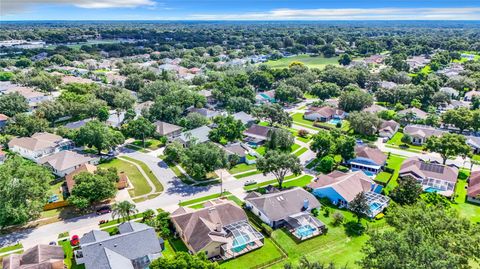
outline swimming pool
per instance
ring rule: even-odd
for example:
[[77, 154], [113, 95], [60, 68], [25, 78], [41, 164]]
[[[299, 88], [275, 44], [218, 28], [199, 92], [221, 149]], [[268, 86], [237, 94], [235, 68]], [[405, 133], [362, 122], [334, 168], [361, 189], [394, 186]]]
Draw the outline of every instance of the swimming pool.
[[370, 206], [370, 210], [372, 214], [373, 213], [375, 212], [382, 207], [382, 205], [376, 202], [371, 203], [369, 206]]
[[312, 235], [316, 230], [315, 228], [309, 225], [304, 225], [306, 226], [302, 226], [296, 229], [295, 233], [298, 237], [302, 238], [303, 237], [307, 237]]
[[237, 236], [233, 241], [232, 247], [232, 251], [237, 253], [243, 251], [241, 250], [245, 249], [249, 240], [250, 239], [248, 235], [244, 234], [243, 235]]
[[432, 193], [442, 191], [434, 187], [427, 187], [424, 191], [428, 193]]
[[341, 125], [342, 121], [341, 119], [334, 119], [336, 118], [329, 120], [328, 123], [333, 125], [337, 125], [339, 122]]

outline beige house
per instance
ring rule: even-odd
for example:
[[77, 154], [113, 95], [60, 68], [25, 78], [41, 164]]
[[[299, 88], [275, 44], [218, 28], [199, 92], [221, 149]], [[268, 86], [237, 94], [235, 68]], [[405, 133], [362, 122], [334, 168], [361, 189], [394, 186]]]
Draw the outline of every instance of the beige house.
[[196, 210], [189, 208], [181, 207], [172, 213], [171, 218], [177, 233], [184, 242], [191, 253], [205, 252], [208, 258], [219, 258], [225, 260], [230, 259], [263, 246], [264, 236], [256, 230], [249, 224], [247, 215], [242, 209], [231, 201], [218, 199], [204, 203], [204, 208]]
[[59, 177], [63, 177], [72, 172], [76, 169], [85, 164], [98, 164], [99, 160], [98, 158], [94, 158], [83, 155], [72, 151], [67, 150], [65, 151], [61, 151], [51, 155], [42, 158], [38, 160], [38, 163], [46, 166], [51, 168], [53, 173]]
[[62, 138], [63, 137], [49, 133], [43, 132], [41, 133], [34, 133], [31, 137], [27, 137], [13, 138], [8, 144], [10, 151], [17, 153], [23, 157], [31, 160], [37, 162], [42, 158], [49, 155], [71, 148], [73, 143], [71, 140]]
[[38, 245], [27, 250], [21, 254], [12, 254], [8, 256], [3, 258], [2, 265], [2, 269], [64, 269], [64, 252], [62, 246]]
[[156, 132], [162, 136], [166, 136], [168, 139], [172, 139], [178, 137], [182, 132], [182, 127], [165, 122], [161, 121], [156, 121], [154, 124], [156, 128]]

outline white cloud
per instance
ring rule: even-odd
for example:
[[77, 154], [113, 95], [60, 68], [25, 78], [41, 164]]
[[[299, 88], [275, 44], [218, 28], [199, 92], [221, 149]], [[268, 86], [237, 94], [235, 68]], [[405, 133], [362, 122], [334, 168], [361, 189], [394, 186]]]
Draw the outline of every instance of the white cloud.
[[265, 12], [250, 12], [238, 14], [191, 14], [189, 19], [208, 20], [480, 20], [480, 7], [474, 7], [472, 8], [467, 7], [463, 8], [377, 8], [365, 9], [361, 8], [339, 9], [277, 9]]
[[147, 6], [151, 7], [157, 4], [152, 0], [1, 0], [0, 7], [0, 11], [2, 15], [9, 15], [24, 12], [28, 10], [34, 6], [47, 4], [60, 5], [71, 5], [82, 8], [130, 8], [142, 6]]

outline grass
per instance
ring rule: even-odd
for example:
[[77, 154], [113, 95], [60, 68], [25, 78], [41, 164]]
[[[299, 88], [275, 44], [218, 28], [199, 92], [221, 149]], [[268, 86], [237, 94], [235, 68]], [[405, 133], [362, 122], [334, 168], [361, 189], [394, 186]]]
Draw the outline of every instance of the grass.
[[[263, 187], [270, 185], [278, 185], [278, 183], [277, 179], [273, 179], [264, 182], [250, 185], [244, 187], [244, 190], [248, 191]], [[295, 178], [298, 176], [293, 175], [289, 175], [284, 178], [284, 185], [286, 184], [285, 180], [290, 180]]]
[[315, 159], [311, 161], [311, 162], [306, 165], [307, 170], [308, 169], [311, 169], [315, 167], [319, 162], [320, 160], [319, 158], [315, 158]]
[[[145, 148], [152, 150], [155, 150], [162, 147], [164, 145], [160, 140], [152, 139], [147, 139], [145, 142]], [[143, 148], [144, 146], [142, 141], [141, 140], [137, 140], [131, 143], [131, 144], [135, 145], [135, 146]]]
[[387, 172], [381, 171], [383, 172], [378, 173], [375, 178], [375, 181], [383, 183], [387, 183], [390, 178], [392, 174], [391, 174]]
[[63, 232], [58, 235], [58, 239], [64, 238], [69, 236], [69, 232], [67, 231], [65, 232]]
[[114, 167], [116, 168], [118, 172], [125, 172], [134, 188], [131, 190], [129, 190], [129, 195], [133, 197], [145, 195], [149, 193], [152, 190], [146, 179], [135, 165], [122, 160], [117, 158], [105, 163], [100, 164], [99, 167], [103, 168], [107, 168]]
[[266, 147], [264, 146], [259, 146], [261, 147], [257, 147], [255, 150], [257, 153], [263, 156], [264, 155], [266, 151]]
[[83, 265], [77, 265], [74, 258], [73, 253], [74, 250], [70, 244], [70, 242], [67, 238], [67, 240], [58, 241], [58, 245], [62, 247], [64, 251], [65, 255], [64, 264], [65, 264], [65, 268], [70, 269], [83, 269], [86, 267]]
[[150, 180], [153, 184], [155, 186], [156, 192], [160, 192], [164, 190], [164, 188], [163, 186], [157, 178], [149, 167], [143, 162], [129, 157], [124, 156], [120, 157], [122, 158], [135, 163], [139, 165], [144, 171], [146, 173]]
[[190, 179], [184, 174], [180, 171], [180, 170], [176, 165], [176, 164], [169, 162], [165, 160], [164, 161], [168, 166], [174, 173], [176, 177], [177, 177], [184, 183], [189, 185], [195, 183], [195, 182]]
[[316, 68], [323, 69], [327, 65], [339, 65], [338, 61], [339, 57], [326, 58], [322, 56], [312, 56], [304, 54], [295, 56], [283, 58], [278, 60], [273, 60], [263, 63], [272, 68], [288, 68], [292, 62], [301, 62], [306, 66], [310, 68]]
[[292, 187], [303, 187], [307, 185], [312, 181], [313, 177], [314, 176], [308, 175], [304, 175], [298, 178], [284, 183], [283, 185], [285, 188]]
[[247, 177], [258, 174], [259, 174], [263, 173], [257, 170], [253, 170], [255, 171], [252, 171], [244, 173], [237, 175], [233, 176], [237, 179], [239, 179]]
[[[399, 132], [397, 132], [391, 139], [387, 141], [387, 144], [390, 145], [401, 148], [399, 147], [402, 145], [404, 145], [404, 144], [401, 140], [404, 135], [403, 133]], [[423, 151], [423, 146], [411, 145], [409, 143], [408, 148], [402, 148], [403, 149], [409, 151], [407, 150], [414, 151]]]
[[298, 157], [303, 154], [307, 151], [308, 151], [308, 148], [302, 148], [298, 150], [299, 151], [294, 152], [294, 156], [295, 155]]
[[[210, 200], [220, 197], [221, 195], [220, 193], [217, 193], [210, 195], [194, 199], [185, 201], [179, 203], [179, 206], [186, 206], [195, 204]], [[228, 192], [224, 192], [223, 195], [230, 195], [232, 194]]]
[[[120, 224], [125, 221], [122, 220], [124, 219], [118, 218], [120, 219], [115, 219], [111, 220], [106, 223], [100, 224], [99, 227], [102, 228], [111, 226], [115, 226]], [[130, 216], [130, 220], [138, 219], [143, 217], [143, 212], [142, 212]]]
[[264, 238], [264, 246], [258, 249], [254, 250], [234, 259], [229, 260], [220, 264], [220, 268], [228, 269], [247, 268], [255, 268], [259, 265], [281, 258], [283, 256], [281, 252], [274, 244], [269, 238]]
[[62, 191], [61, 190], [62, 184], [65, 182], [62, 180], [58, 182], [50, 185], [48, 192], [49, 197], [50, 196], [53, 195], [57, 195], [58, 199], [58, 201], [62, 201], [64, 200]]
[[457, 209], [459, 211], [459, 215], [468, 219], [475, 223], [480, 222], [480, 205], [476, 205], [471, 203], [467, 203], [466, 198], [467, 192], [467, 188], [466, 188], [468, 184], [465, 179], [459, 179], [456, 186], [455, 193], [455, 199], [452, 207]]
[[406, 158], [405, 157], [393, 154], [390, 154], [389, 158], [387, 160], [387, 167], [394, 169], [394, 173], [393, 176], [386, 187], [385, 191], [388, 193], [390, 191], [395, 187], [398, 185], [397, 181], [400, 168], [403, 162]]
[[1, 257], [2, 253], [4, 253], [12, 251], [19, 250], [23, 249], [23, 245], [21, 243], [17, 243], [17, 244], [0, 248], [0, 255]]
[[291, 115], [293, 122], [294, 123], [298, 125], [307, 127], [313, 129], [320, 129], [318, 128], [313, 126], [314, 121], [311, 121], [304, 119], [302, 114], [300, 113], [293, 113], [295, 114]]
[[189, 251], [185, 244], [184, 243], [180, 238], [170, 238], [172, 239], [168, 239], [168, 240], [170, 244], [174, 249], [176, 252], [180, 251], [187, 252]]
[[297, 144], [293, 144], [291, 147], [291, 152], [293, 152], [301, 147], [301, 146]]
[[238, 164], [229, 170], [230, 175], [231, 174], [235, 174], [248, 171], [256, 170], [256, 166], [255, 164], [249, 165], [245, 163], [240, 163], [242, 164]]

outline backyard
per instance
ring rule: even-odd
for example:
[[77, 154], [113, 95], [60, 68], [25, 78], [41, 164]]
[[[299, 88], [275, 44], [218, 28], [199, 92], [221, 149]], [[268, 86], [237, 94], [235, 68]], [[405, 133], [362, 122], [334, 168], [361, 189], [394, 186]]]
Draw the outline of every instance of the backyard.
[[378, 174], [376, 180], [381, 182], [388, 183], [385, 189], [384, 189], [387, 194], [390, 191], [399, 184], [397, 182], [399, 171], [403, 162], [403, 161], [407, 158], [402, 156], [393, 154], [389, 154], [389, 156], [387, 160], [387, 166], [385, 166], [394, 170], [394, 171], [393, 175], [389, 181], [388, 181], [387, 177], [390, 177], [390, 174], [386, 172], [382, 172]]

